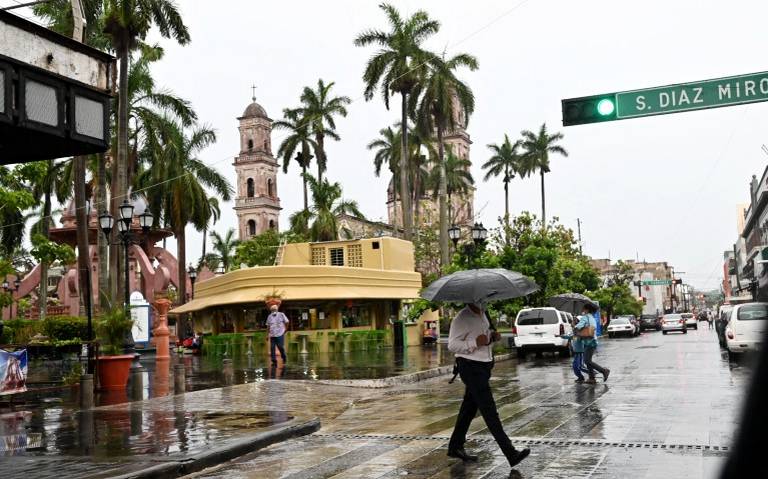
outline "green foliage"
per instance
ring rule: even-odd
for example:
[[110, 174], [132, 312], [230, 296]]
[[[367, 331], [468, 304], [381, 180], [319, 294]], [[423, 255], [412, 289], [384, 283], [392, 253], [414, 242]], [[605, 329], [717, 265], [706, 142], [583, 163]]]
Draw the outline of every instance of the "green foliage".
[[75, 259], [75, 253], [73, 248], [67, 245], [54, 243], [41, 235], [35, 235], [32, 239], [32, 243], [33, 247], [31, 253], [37, 260], [48, 264], [52, 264], [58, 261], [65, 265], [74, 263]]
[[4, 322], [5, 329], [2, 342], [12, 344], [26, 344], [30, 342], [31, 338], [37, 334], [42, 332], [42, 322], [34, 320], [15, 319]]
[[416, 269], [422, 276], [422, 282], [425, 287], [439, 277], [440, 273], [440, 250], [438, 233], [433, 227], [421, 226], [417, 231], [413, 241], [414, 247], [414, 254]]
[[632, 314], [638, 316], [642, 313], [643, 303], [635, 298], [628, 286], [624, 284], [614, 284], [593, 292], [585, 293], [592, 299], [599, 302], [601, 310], [610, 318], [617, 315]]
[[87, 340], [87, 322], [86, 318], [66, 316], [59, 316], [57, 317], [46, 317], [42, 322], [42, 333], [52, 340], [66, 341], [73, 340]]
[[134, 323], [132, 318], [126, 315], [126, 312], [121, 308], [116, 308], [99, 317], [96, 322], [96, 330], [98, 339], [101, 344], [101, 352], [105, 355], [119, 355], [122, 351], [125, 334], [132, 329]]
[[71, 369], [64, 375], [63, 379], [64, 385], [71, 385], [78, 384], [83, 373], [82, 363], [76, 362], [72, 364]]
[[248, 240], [240, 242], [237, 247], [234, 259], [234, 267], [238, 268], [240, 264], [245, 264], [249, 267], [260, 266], [270, 266], [274, 264], [278, 247], [283, 238], [288, 243], [302, 242], [307, 240], [305, 237], [291, 233], [279, 233], [275, 230], [268, 230], [261, 234], [256, 236]]
[[406, 317], [407, 322], [414, 322], [418, 320], [421, 316], [425, 312], [439, 309], [439, 305], [424, 299], [418, 299], [413, 302], [408, 310]]

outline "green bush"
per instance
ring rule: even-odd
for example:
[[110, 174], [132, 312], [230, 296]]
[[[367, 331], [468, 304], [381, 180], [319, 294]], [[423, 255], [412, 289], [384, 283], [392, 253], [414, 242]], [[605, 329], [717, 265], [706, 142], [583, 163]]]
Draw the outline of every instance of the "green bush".
[[46, 317], [43, 321], [42, 330], [43, 334], [53, 341], [65, 341], [78, 339], [81, 340], [87, 340], [87, 321], [85, 318], [69, 316], [59, 316], [57, 317]]
[[13, 319], [4, 322], [5, 328], [8, 332], [4, 332], [4, 343], [19, 344], [28, 344], [31, 338], [42, 331], [42, 322], [35, 320]]
[[115, 309], [101, 316], [96, 322], [96, 330], [101, 346], [101, 350], [104, 355], [119, 355], [122, 351], [124, 338], [127, 331], [131, 330], [133, 326], [133, 320], [130, 316], [126, 316], [125, 311], [121, 308], [115, 308]]

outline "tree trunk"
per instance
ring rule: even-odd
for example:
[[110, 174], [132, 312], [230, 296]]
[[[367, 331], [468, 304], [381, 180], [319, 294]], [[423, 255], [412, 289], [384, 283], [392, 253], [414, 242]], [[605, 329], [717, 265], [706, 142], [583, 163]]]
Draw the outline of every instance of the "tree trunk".
[[320, 134], [316, 134], [316, 140], [318, 148], [317, 156], [318, 172], [318, 184], [322, 185], [323, 173], [327, 166], [326, 163], [326, 157], [324, 149], [324, 135]]
[[[104, 311], [109, 308], [109, 257], [109, 246], [104, 235], [97, 233], [97, 241], [99, 264], [98, 287], [98, 294], [100, 310]], [[95, 203], [94, 208], [98, 215], [103, 211], [107, 210], [106, 187], [106, 156], [101, 154], [98, 160], [97, 185]]]
[[411, 214], [412, 211], [410, 203], [410, 197], [408, 185], [408, 166], [409, 164], [407, 142], [407, 93], [401, 92], [402, 101], [401, 110], [402, 133], [401, 138], [401, 154], [400, 177], [400, 187], [401, 207], [403, 219], [403, 223], [404, 239], [410, 241], [412, 238], [413, 226]]
[[[130, 55], [127, 40], [123, 46], [123, 51], [119, 53], [120, 60], [118, 102], [118, 127], [116, 173], [116, 182], [112, 197], [113, 213], [115, 221], [119, 221], [119, 206], [122, 201], [127, 198], [128, 178], [128, 78], [129, 59]], [[117, 290], [116, 298], [124, 298], [123, 290], [129, 286], [121, 283], [123, 274], [114, 274], [117, 281]], [[117, 260], [117, 269], [121, 270], [121, 262]]]
[[415, 165], [414, 178], [413, 200], [414, 236], [416, 236], [420, 223], [421, 211], [420, 202], [421, 196], [421, 192], [420, 165]]
[[546, 228], [546, 220], [545, 197], [545, 175], [544, 171], [541, 171], [541, 190], [542, 212], [542, 229]]
[[201, 260], [202, 262], [205, 258], [206, 254], [207, 238], [207, 227], [203, 229], [202, 252]]
[[441, 255], [441, 265], [443, 269], [449, 265], [450, 257], [448, 231], [448, 224], [449, 220], [448, 216], [447, 191], [447, 177], [443, 139], [443, 127], [438, 123], [437, 131], [439, 171], [439, 189], [438, 193], [439, 201], [439, 240]]
[[80, 297], [86, 317], [89, 318], [88, 329], [89, 336], [92, 330], [91, 318], [93, 297], [92, 291], [91, 272], [90, 249], [88, 234], [89, 230], [89, 218], [87, 211], [85, 184], [86, 156], [76, 156], [74, 160], [74, 178], [76, 223], [78, 279]]
[[302, 165], [302, 172], [303, 188], [304, 210], [307, 211], [308, 209], [308, 188], [306, 176], [307, 174], [307, 167], [304, 165]]
[[[39, 319], [43, 320], [47, 313], [47, 307], [48, 269], [50, 265], [46, 262], [41, 262], [40, 265], [41, 269], [39, 295], [38, 301], [39, 315]], [[46, 191], [44, 195], [44, 199], [43, 216], [41, 226], [41, 234], [47, 239], [49, 239], [49, 230], [51, 211], [51, 193]]]
[[399, 226], [400, 222], [398, 220], [397, 213], [398, 215], [397, 208], [397, 204], [398, 192], [396, 186], [395, 176], [395, 172], [392, 170], [392, 184], [393, 198], [392, 217], [393, 235], [396, 236], [398, 235]]
[[177, 241], [178, 263], [178, 290], [179, 294], [178, 296], [180, 304], [184, 304], [187, 300], [186, 295], [186, 268], [185, 270], [186, 261], [185, 226], [182, 226], [175, 234]]
[[505, 199], [505, 242], [508, 247], [510, 243], [510, 230], [509, 199], [509, 176], [508, 171], [505, 175], [504, 183]]

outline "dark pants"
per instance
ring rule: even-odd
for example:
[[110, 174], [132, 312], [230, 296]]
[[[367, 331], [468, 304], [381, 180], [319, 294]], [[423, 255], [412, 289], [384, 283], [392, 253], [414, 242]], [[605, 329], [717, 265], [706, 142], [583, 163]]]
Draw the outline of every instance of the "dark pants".
[[585, 362], [588, 372], [590, 379], [594, 379], [595, 375], [594, 371], [596, 370], [605, 376], [605, 368], [596, 363], [591, 360], [596, 349], [592, 347], [586, 347], [585, 350]]
[[460, 408], [455, 427], [448, 445], [449, 451], [462, 448], [466, 440], [466, 435], [470, 425], [478, 410], [479, 410], [489, 430], [505, 455], [509, 457], [515, 450], [509, 438], [504, 431], [498, 414], [489, 383], [492, 367], [492, 363], [474, 361], [463, 358], [457, 358], [458, 371], [462, 381], [465, 385], [465, 394]]
[[286, 353], [284, 347], [284, 341], [285, 335], [277, 337], [270, 337], [270, 345], [271, 359], [273, 363], [276, 363], [276, 353], [275, 348], [279, 349], [283, 362], [286, 362]]
[[580, 352], [573, 352], [573, 356], [572, 367], [574, 373], [579, 380], [584, 380], [582, 372], [584, 368], [584, 353]]

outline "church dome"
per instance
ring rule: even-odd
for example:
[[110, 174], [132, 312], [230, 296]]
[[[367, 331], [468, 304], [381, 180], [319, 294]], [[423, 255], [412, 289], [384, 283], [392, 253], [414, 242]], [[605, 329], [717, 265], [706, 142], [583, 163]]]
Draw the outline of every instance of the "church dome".
[[253, 117], [268, 118], [267, 114], [263, 107], [254, 101], [244, 110], [242, 117], [246, 118], [249, 117]]

